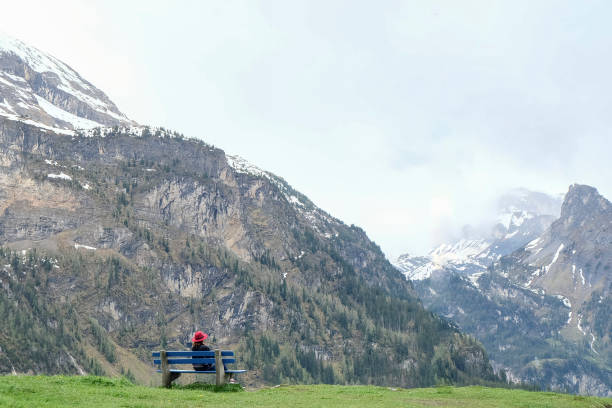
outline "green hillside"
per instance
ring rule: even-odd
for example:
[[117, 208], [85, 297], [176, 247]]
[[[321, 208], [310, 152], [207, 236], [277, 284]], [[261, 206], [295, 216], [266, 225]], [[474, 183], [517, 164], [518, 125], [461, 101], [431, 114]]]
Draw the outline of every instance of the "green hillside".
[[234, 388], [234, 392], [213, 392], [200, 387], [186, 387], [167, 389], [133, 385], [125, 379], [121, 380], [90, 376], [80, 377], [52, 376], [5, 376], [0, 378], [0, 406], [7, 407], [79, 407], [86, 406], [109, 407], [186, 407], [203, 406], [226, 407], [246, 406], [253, 407], [345, 407], [476, 407], [528, 407], [532, 408], [547, 407], [612, 407], [612, 399], [569, 395], [545, 392], [532, 392], [475, 386], [469, 387], [446, 387], [411, 389], [402, 389], [386, 387], [317, 385], [305, 386], [283, 386], [252, 391], [244, 391]]
[[152, 350], [183, 348], [197, 329], [209, 333], [209, 346], [237, 350], [237, 366], [249, 370], [242, 380], [247, 385], [300, 384], [366, 384], [424, 388], [435, 384], [484, 385], [504, 382], [492, 369], [483, 346], [422, 306], [409, 282], [388, 262], [379, 247], [358, 227], [344, 224], [319, 208], [280, 178], [200, 141], [184, 139], [181, 135], [163, 130], [105, 129], [72, 138], [53, 134], [7, 120], [0, 127], [0, 185], [0, 316], [8, 316], [0, 321], [0, 373], [125, 375], [149, 386]]

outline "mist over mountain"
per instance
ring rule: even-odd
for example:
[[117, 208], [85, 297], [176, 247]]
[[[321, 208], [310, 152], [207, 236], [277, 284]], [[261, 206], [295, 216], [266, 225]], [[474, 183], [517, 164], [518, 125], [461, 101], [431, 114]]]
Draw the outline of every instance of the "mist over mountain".
[[599, 194], [595, 188], [583, 185], [572, 185], [565, 196], [559, 216], [555, 218], [538, 212], [552, 212], [558, 208], [553, 200], [534, 195], [535, 203], [524, 200], [521, 211], [511, 199], [513, 211], [500, 219], [507, 220], [496, 227], [496, 240], [479, 242], [482, 247], [473, 244], [471, 252], [465, 241], [439, 248], [424, 258], [403, 257], [396, 264], [413, 282], [425, 305], [455, 322], [463, 330], [472, 334], [486, 346], [496, 367], [505, 368], [512, 379], [535, 382], [545, 387], [585, 394], [612, 395], [612, 365], [610, 316], [612, 311], [611, 285], [612, 249], [612, 215], [610, 202]]
[[478, 227], [464, 226], [461, 238], [454, 242], [444, 243], [433, 249], [425, 256], [414, 257], [409, 254], [400, 255], [394, 264], [408, 279], [415, 280], [426, 279], [434, 273], [442, 273], [446, 270], [454, 271], [464, 275], [482, 272], [495, 261], [502, 256], [509, 254], [540, 235], [559, 215], [562, 201], [560, 197], [555, 197], [542, 193], [520, 188], [509, 191], [498, 198], [496, 205], [496, 215], [491, 220], [485, 219]]

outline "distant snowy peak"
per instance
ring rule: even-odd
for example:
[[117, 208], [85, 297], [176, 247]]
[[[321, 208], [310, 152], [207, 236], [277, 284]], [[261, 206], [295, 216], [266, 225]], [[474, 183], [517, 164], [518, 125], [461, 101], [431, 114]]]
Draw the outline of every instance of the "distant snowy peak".
[[420, 280], [425, 279], [431, 275], [431, 269], [429, 266], [433, 265], [428, 257], [420, 256], [414, 257], [407, 254], [403, 254], [396, 259], [392, 264], [406, 276], [409, 280]]
[[100, 126], [130, 126], [136, 124], [126, 117], [104, 93], [85, 80], [75, 71], [59, 60], [0, 31], [0, 117], [23, 122], [61, 133], [69, 134], [76, 129], [89, 129]]
[[509, 231], [516, 228], [521, 226], [525, 221], [529, 219], [534, 218], [535, 214], [524, 210], [520, 210], [515, 207], [506, 208], [505, 211], [499, 214], [497, 221], [500, 224]]
[[485, 270], [489, 260], [489, 252], [490, 242], [481, 239], [471, 240], [463, 239], [453, 244], [443, 244], [433, 250], [426, 256], [411, 257], [407, 254], [401, 255], [393, 264], [398, 269], [410, 280], [421, 280], [430, 278], [435, 272], [443, 272], [447, 270], [452, 270], [467, 275]]
[[454, 242], [442, 244], [428, 253], [426, 257], [411, 257], [407, 254], [400, 256], [394, 264], [408, 279], [415, 280], [427, 279], [437, 272], [453, 272], [466, 276], [481, 273], [490, 265], [501, 257], [511, 253], [543, 233], [558, 216], [561, 206], [562, 198], [523, 189], [514, 189], [500, 197], [498, 201], [498, 214], [495, 222], [491, 225], [489, 234], [471, 234], [469, 239], [464, 238]]
[[523, 188], [517, 188], [506, 193], [499, 197], [498, 202], [498, 215], [497, 222], [504, 227], [509, 233], [515, 228], [521, 227], [525, 221], [542, 215], [549, 216], [556, 218], [559, 216], [564, 195], [552, 196], [544, 193], [531, 191]]
[[440, 264], [461, 262], [465, 262], [473, 259], [487, 249], [490, 244], [490, 242], [480, 239], [470, 240], [462, 239], [453, 244], [443, 244], [433, 250], [429, 254], [430, 258]]

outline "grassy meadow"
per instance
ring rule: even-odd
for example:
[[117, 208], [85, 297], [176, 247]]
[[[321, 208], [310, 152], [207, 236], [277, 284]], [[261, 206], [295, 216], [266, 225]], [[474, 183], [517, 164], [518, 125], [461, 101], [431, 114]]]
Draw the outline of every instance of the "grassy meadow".
[[197, 384], [167, 389], [135, 385], [126, 380], [91, 376], [1, 376], [0, 381], [0, 407], [7, 407], [186, 407], [289, 407], [293, 408], [306, 407], [369, 407], [495, 407], [506, 408], [513, 407], [530, 408], [601, 407], [612, 408], [612, 399], [569, 395], [547, 392], [534, 392], [482, 387], [440, 387], [420, 389], [403, 389], [368, 386], [301, 385], [281, 386], [245, 392], [240, 386], [227, 385], [223, 390], [215, 390], [214, 386]]

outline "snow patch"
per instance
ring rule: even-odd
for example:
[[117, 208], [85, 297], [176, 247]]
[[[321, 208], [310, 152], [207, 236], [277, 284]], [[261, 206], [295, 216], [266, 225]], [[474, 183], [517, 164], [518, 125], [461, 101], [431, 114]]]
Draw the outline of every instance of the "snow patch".
[[508, 239], [514, 237], [519, 231], [518, 229], [514, 231], [514, 232], [506, 234], [506, 237], [505, 235], [504, 239]]
[[593, 352], [597, 354], [599, 354], [594, 348], [594, 343], [596, 339], [592, 332], [590, 333], [591, 337], [590, 347]]
[[550, 264], [544, 267], [545, 274], [548, 273], [548, 272], [552, 266], [557, 260], [561, 251], [563, 250], [564, 246], [563, 242], [558, 248]]
[[268, 178], [270, 177], [267, 172], [252, 164], [243, 158], [237, 155], [226, 155], [227, 161], [229, 166], [233, 168], [236, 172], [240, 173], [253, 175], [255, 176]]
[[304, 205], [298, 198], [293, 195], [289, 196], [288, 200], [291, 204], [298, 205], [302, 207], [304, 207]]
[[483, 272], [478, 272], [468, 276], [469, 279], [473, 285], [477, 288], [479, 288], [478, 279], [485, 273]]
[[527, 244], [525, 248], [527, 249], [531, 249], [535, 247], [539, 242], [541, 239], [542, 238], [538, 237]]
[[586, 332], [584, 330], [581, 326], [582, 316], [579, 316], [578, 323], [577, 322], [577, 327], [584, 336], [586, 336]]
[[80, 244], [76, 243], [74, 243], [74, 245], [75, 249], [79, 249], [82, 248], [87, 250], [91, 250], [95, 251], [97, 248], [90, 246]]
[[58, 173], [60, 174], [48, 174], [48, 176], [47, 177], [51, 179], [59, 179], [68, 180], [68, 181], [72, 180], [72, 177], [62, 172]]
[[564, 305], [569, 308], [571, 308], [571, 301], [563, 295], [557, 294], [558, 295], [554, 295], [557, 299], [561, 300]]
[[86, 375], [86, 373], [77, 363], [75, 359], [70, 353], [66, 352], [73, 366], [78, 370], [80, 376], [81, 375]]
[[37, 95], [35, 95], [37, 102], [41, 109], [51, 116], [64, 122], [68, 122], [76, 129], [90, 129], [101, 126], [96, 122], [80, 117], [68, 112], [63, 110], [49, 102], [45, 99]]
[[44, 130], [48, 130], [58, 134], [73, 136], [76, 134], [73, 130], [56, 128], [56, 127], [49, 126], [40, 122], [35, 121], [26, 117], [26, 118], [16, 114], [10, 114], [5, 111], [4, 112], [0, 111], [0, 114], [10, 120], [20, 122], [29, 125], [37, 127]]

